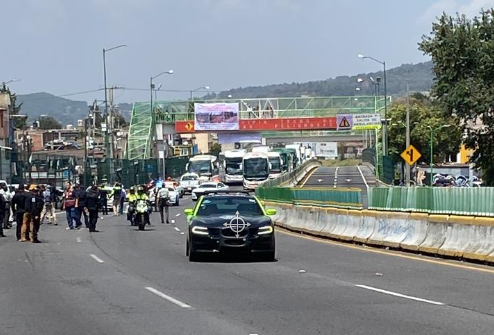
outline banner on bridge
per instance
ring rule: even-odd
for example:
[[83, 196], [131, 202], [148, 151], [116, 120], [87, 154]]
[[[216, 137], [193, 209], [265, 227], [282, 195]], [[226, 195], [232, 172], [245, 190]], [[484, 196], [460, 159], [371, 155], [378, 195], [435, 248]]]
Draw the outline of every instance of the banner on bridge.
[[195, 103], [194, 108], [195, 122], [194, 126], [196, 131], [206, 131], [239, 130], [239, 107], [238, 103]]

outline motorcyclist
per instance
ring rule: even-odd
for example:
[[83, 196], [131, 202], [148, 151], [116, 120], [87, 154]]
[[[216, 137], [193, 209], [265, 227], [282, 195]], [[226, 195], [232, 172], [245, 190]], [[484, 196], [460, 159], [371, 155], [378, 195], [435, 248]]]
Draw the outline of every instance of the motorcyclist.
[[130, 187], [129, 193], [127, 196], [128, 204], [129, 204], [127, 212], [127, 220], [131, 222], [131, 225], [134, 225], [133, 219], [134, 219], [135, 208], [137, 199], [137, 196], [135, 192], [135, 188], [133, 186], [131, 189]]
[[[136, 203], [137, 202], [142, 201], [146, 201], [148, 208], [150, 208], [149, 203], [149, 198], [145, 191], [144, 187], [140, 186], [137, 189]], [[150, 225], [149, 213], [149, 209], [148, 211], [144, 213], [144, 218], [146, 223]]]

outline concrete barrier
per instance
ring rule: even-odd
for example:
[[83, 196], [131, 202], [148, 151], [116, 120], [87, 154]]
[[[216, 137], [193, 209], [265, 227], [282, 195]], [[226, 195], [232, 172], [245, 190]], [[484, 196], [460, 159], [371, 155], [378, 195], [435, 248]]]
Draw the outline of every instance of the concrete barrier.
[[422, 213], [385, 212], [366, 210], [359, 211], [309, 206], [299, 206], [275, 203], [266, 203], [267, 207], [277, 209], [277, 215], [273, 217], [277, 225], [293, 230], [344, 241], [352, 241], [377, 246], [385, 246], [404, 250], [444, 256], [461, 258], [469, 260], [494, 262], [494, 218], [461, 216], [433, 215]]
[[404, 240], [400, 244], [400, 248], [411, 251], [417, 251], [419, 246], [425, 241], [427, 235], [428, 219], [428, 214], [424, 213], [411, 213], [408, 219], [410, 225], [413, 229], [412, 233], [407, 235]]

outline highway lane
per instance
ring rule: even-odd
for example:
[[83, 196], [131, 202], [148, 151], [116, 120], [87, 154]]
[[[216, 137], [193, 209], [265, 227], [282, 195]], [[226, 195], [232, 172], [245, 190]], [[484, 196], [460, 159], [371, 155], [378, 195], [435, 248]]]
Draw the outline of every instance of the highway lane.
[[185, 255], [183, 208], [193, 205], [190, 199], [183, 199], [180, 207], [172, 208], [173, 225], [160, 225], [157, 215], [153, 213], [153, 224], [148, 231], [140, 232], [129, 226], [122, 217], [108, 217], [99, 224], [100, 233], [90, 235], [84, 231], [66, 231], [63, 226], [55, 227], [44, 225], [40, 238], [46, 243], [40, 245], [17, 243], [10, 238], [0, 240], [0, 257], [3, 266], [2, 283], [9, 283], [0, 287], [0, 334], [25, 334], [33, 332], [50, 334], [337, 334], [488, 334], [494, 325], [491, 283], [494, 277], [494, 269], [475, 266], [471, 269], [446, 265], [463, 266], [458, 262], [448, 262], [444, 265], [395, 256], [404, 254], [385, 251], [371, 252], [367, 248], [316, 241], [277, 231], [278, 262], [270, 263], [254, 261], [211, 258], [199, 263], [189, 263]]
[[346, 167], [321, 167], [316, 169], [307, 179], [303, 185], [303, 187], [310, 188], [344, 187], [351, 188], [358, 188], [362, 190], [362, 201], [365, 209], [367, 208], [368, 200], [367, 187], [375, 186], [375, 177], [370, 169], [365, 166], [350, 166]]

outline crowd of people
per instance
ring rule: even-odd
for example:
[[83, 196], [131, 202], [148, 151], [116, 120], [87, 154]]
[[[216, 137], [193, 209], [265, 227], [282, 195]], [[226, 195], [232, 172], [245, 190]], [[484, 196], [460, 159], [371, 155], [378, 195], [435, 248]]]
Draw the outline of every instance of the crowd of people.
[[124, 214], [124, 204], [128, 201], [127, 218], [132, 225], [136, 202], [145, 201], [150, 209], [146, 214], [146, 222], [150, 225], [149, 214], [152, 210], [152, 199], [154, 203], [155, 211], [160, 211], [161, 223], [169, 223], [169, 195], [168, 188], [163, 185], [156, 185], [152, 182], [145, 185], [137, 185], [126, 190], [118, 181], [112, 186], [104, 184], [100, 186], [94, 184], [88, 188], [83, 185], [67, 182], [63, 191], [51, 185], [19, 185], [14, 194], [10, 192], [6, 184], [0, 184], [0, 237], [6, 237], [3, 230], [13, 228], [12, 221], [16, 223], [15, 235], [19, 242], [25, 242], [40, 243], [38, 236], [41, 224], [45, 223], [54, 225], [58, 225], [56, 209], [58, 203], [61, 199], [61, 210], [64, 211], [67, 224], [66, 230], [78, 230], [84, 226], [91, 233], [99, 232], [96, 228], [98, 219], [108, 214], [108, 204], [111, 200], [114, 217]]

